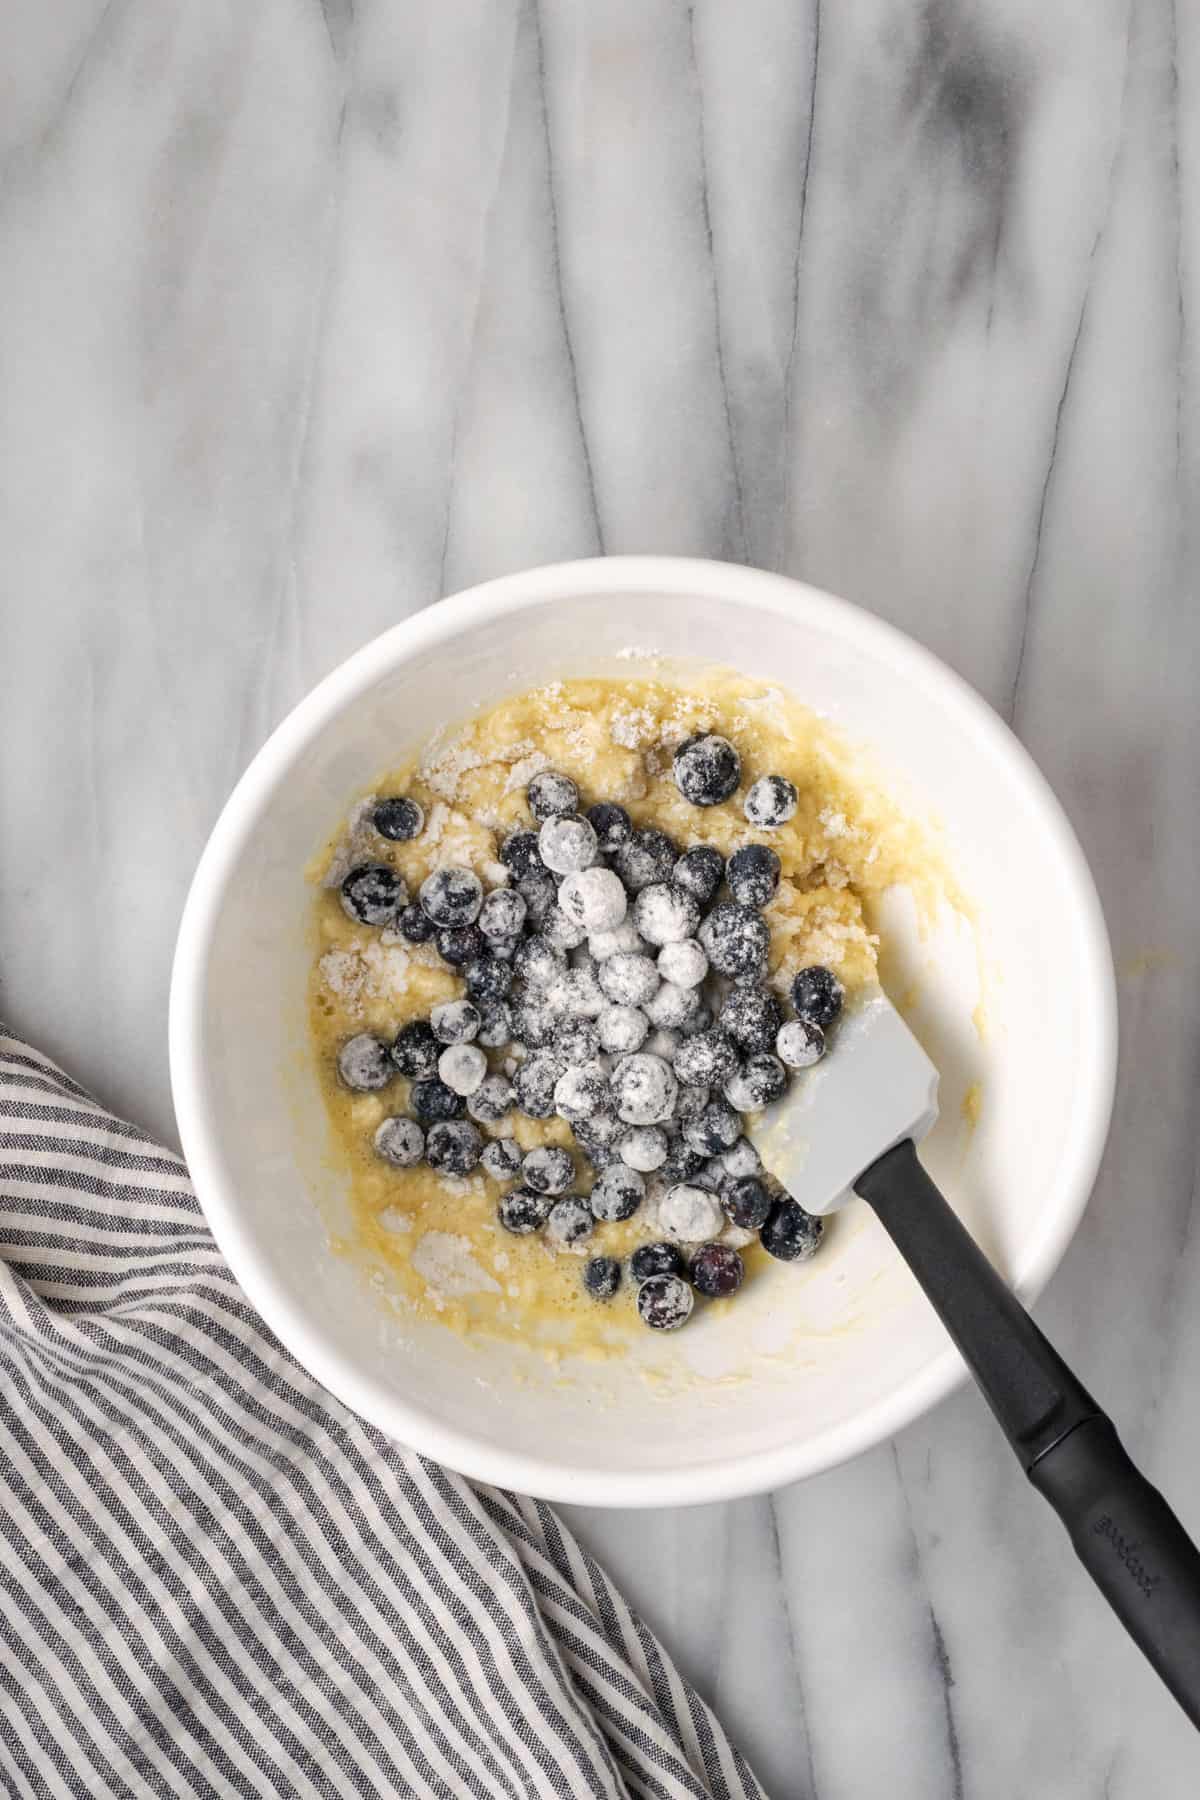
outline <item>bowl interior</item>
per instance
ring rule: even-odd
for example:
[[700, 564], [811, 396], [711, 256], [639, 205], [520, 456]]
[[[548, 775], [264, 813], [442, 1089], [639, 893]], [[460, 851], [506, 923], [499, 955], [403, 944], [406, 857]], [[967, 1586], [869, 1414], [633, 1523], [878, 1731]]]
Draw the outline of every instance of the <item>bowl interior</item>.
[[777, 579], [701, 565], [648, 576], [586, 565], [450, 602], [369, 646], [287, 720], [235, 793], [200, 869], [181, 940], [172, 1012], [172, 1063], [184, 1142], [203, 1203], [236, 1274], [275, 1331], [329, 1388], [394, 1436], [465, 1471], [557, 1498], [619, 1503], [683, 1501], [750, 1491], [827, 1466], [891, 1431], [948, 1387], [958, 1369], [941, 1328], [864, 1208], [852, 1206], [811, 1270], [774, 1269], [719, 1320], [698, 1320], [675, 1340], [677, 1379], [642, 1379], [634, 1363], [553, 1367], [521, 1347], [466, 1341], [392, 1308], [354, 1260], [331, 1251], [347, 1207], [303, 1033], [311, 900], [302, 869], [366, 780], [443, 725], [508, 692], [557, 676], [638, 672], [629, 649], [728, 665], [786, 688], [871, 752], [900, 802], [939, 822], [975, 920], [948, 919], [924, 939], [902, 899], [889, 911], [889, 974], [916, 998], [910, 1018], [942, 1071], [942, 1120], [927, 1149], [929, 1166], [988, 1250], [1027, 1293], [1044, 1281], [1076, 1224], [1099, 1154], [1111, 1088], [1110, 972], [1095, 898], [1077, 850], [1039, 776], [979, 701], [915, 646], [854, 610]]

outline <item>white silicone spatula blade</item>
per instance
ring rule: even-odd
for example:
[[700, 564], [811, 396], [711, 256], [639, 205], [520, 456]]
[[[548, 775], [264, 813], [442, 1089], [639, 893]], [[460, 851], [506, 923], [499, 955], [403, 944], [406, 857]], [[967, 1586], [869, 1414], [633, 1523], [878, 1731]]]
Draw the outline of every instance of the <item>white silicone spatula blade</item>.
[[752, 1135], [766, 1168], [812, 1214], [827, 1214], [848, 1198], [854, 1181], [890, 1148], [908, 1137], [918, 1143], [937, 1120], [938, 1072], [890, 1001], [880, 991], [844, 1015], [831, 1032], [829, 1052], [820, 1064], [791, 1083], [784, 1097], [764, 1113]]

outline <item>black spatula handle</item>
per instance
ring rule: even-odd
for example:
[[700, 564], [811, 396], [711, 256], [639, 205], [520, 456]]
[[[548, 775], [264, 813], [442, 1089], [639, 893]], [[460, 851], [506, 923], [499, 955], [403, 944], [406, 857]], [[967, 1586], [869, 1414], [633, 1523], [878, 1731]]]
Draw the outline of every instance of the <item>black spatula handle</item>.
[[944, 1322], [1033, 1483], [1063, 1519], [1079, 1557], [1119, 1617], [1195, 1725], [1200, 1726], [1200, 1553], [1160, 1493], [1132, 1464], [1112, 1424], [1054, 1350], [974, 1242], [921, 1165], [912, 1142], [905, 1142], [882, 1157], [854, 1184], [881, 1221]]

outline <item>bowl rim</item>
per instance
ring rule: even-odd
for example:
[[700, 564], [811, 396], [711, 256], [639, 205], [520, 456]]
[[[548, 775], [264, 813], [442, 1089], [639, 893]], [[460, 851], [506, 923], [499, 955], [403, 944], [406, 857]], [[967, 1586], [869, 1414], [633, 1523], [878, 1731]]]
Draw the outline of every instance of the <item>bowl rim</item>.
[[227, 881], [264, 805], [279, 779], [332, 715], [412, 654], [434, 648], [482, 622], [593, 593], [644, 590], [670, 596], [703, 594], [768, 613], [806, 616], [844, 641], [888, 658], [902, 678], [937, 689], [944, 708], [984, 755], [1006, 765], [1052, 843], [1076, 910], [1084, 1012], [1078, 1094], [1055, 1182], [1063, 1201], [1011, 1272], [1014, 1288], [1029, 1304], [1049, 1280], [1079, 1224], [1099, 1168], [1112, 1113], [1117, 1065], [1117, 988], [1107, 930], [1091, 871], [1060, 803], [1029, 753], [981, 695], [930, 651], [870, 612], [793, 578], [735, 564], [671, 556], [638, 555], [583, 559], [507, 574], [425, 607], [371, 640], [320, 681], [281, 721], [246, 768], [216, 821], [197, 866], [184, 906], [172, 968], [169, 1005], [169, 1065], [174, 1105], [185, 1161], [214, 1239], [247, 1298], [294, 1358], [336, 1397], [400, 1444], [472, 1478], [560, 1502], [636, 1508], [707, 1503], [762, 1493], [832, 1468], [895, 1434], [966, 1380], [966, 1368], [951, 1343], [899, 1389], [806, 1442], [663, 1470], [629, 1471], [562, 1465], [477, 1438], [400, 1399], [325, 1343], [317, 1325], [260, 1261], [220, 1149], [203, 1065], [201, 1019], [208, 960]]

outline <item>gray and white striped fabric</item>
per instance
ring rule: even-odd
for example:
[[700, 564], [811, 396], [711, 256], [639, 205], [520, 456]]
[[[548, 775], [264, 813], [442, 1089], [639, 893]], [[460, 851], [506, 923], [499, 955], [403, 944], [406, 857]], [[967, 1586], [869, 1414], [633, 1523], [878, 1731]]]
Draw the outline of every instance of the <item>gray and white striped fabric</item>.
[[255, 1316], [218, 1256], [180, 1161], [101, 1109], [48, 1059], [0, 1030], [0, 1359], [4, 1379], [0, 1480], [0, 1789], [15, 1797], [270, 1796], [486, 1796], [720, 1796], [746, 1800], [761, 1793], [744, 1760], [603, 1574], [545, 1505], [472, 1485], [392, 1444], [312, 1383]]

